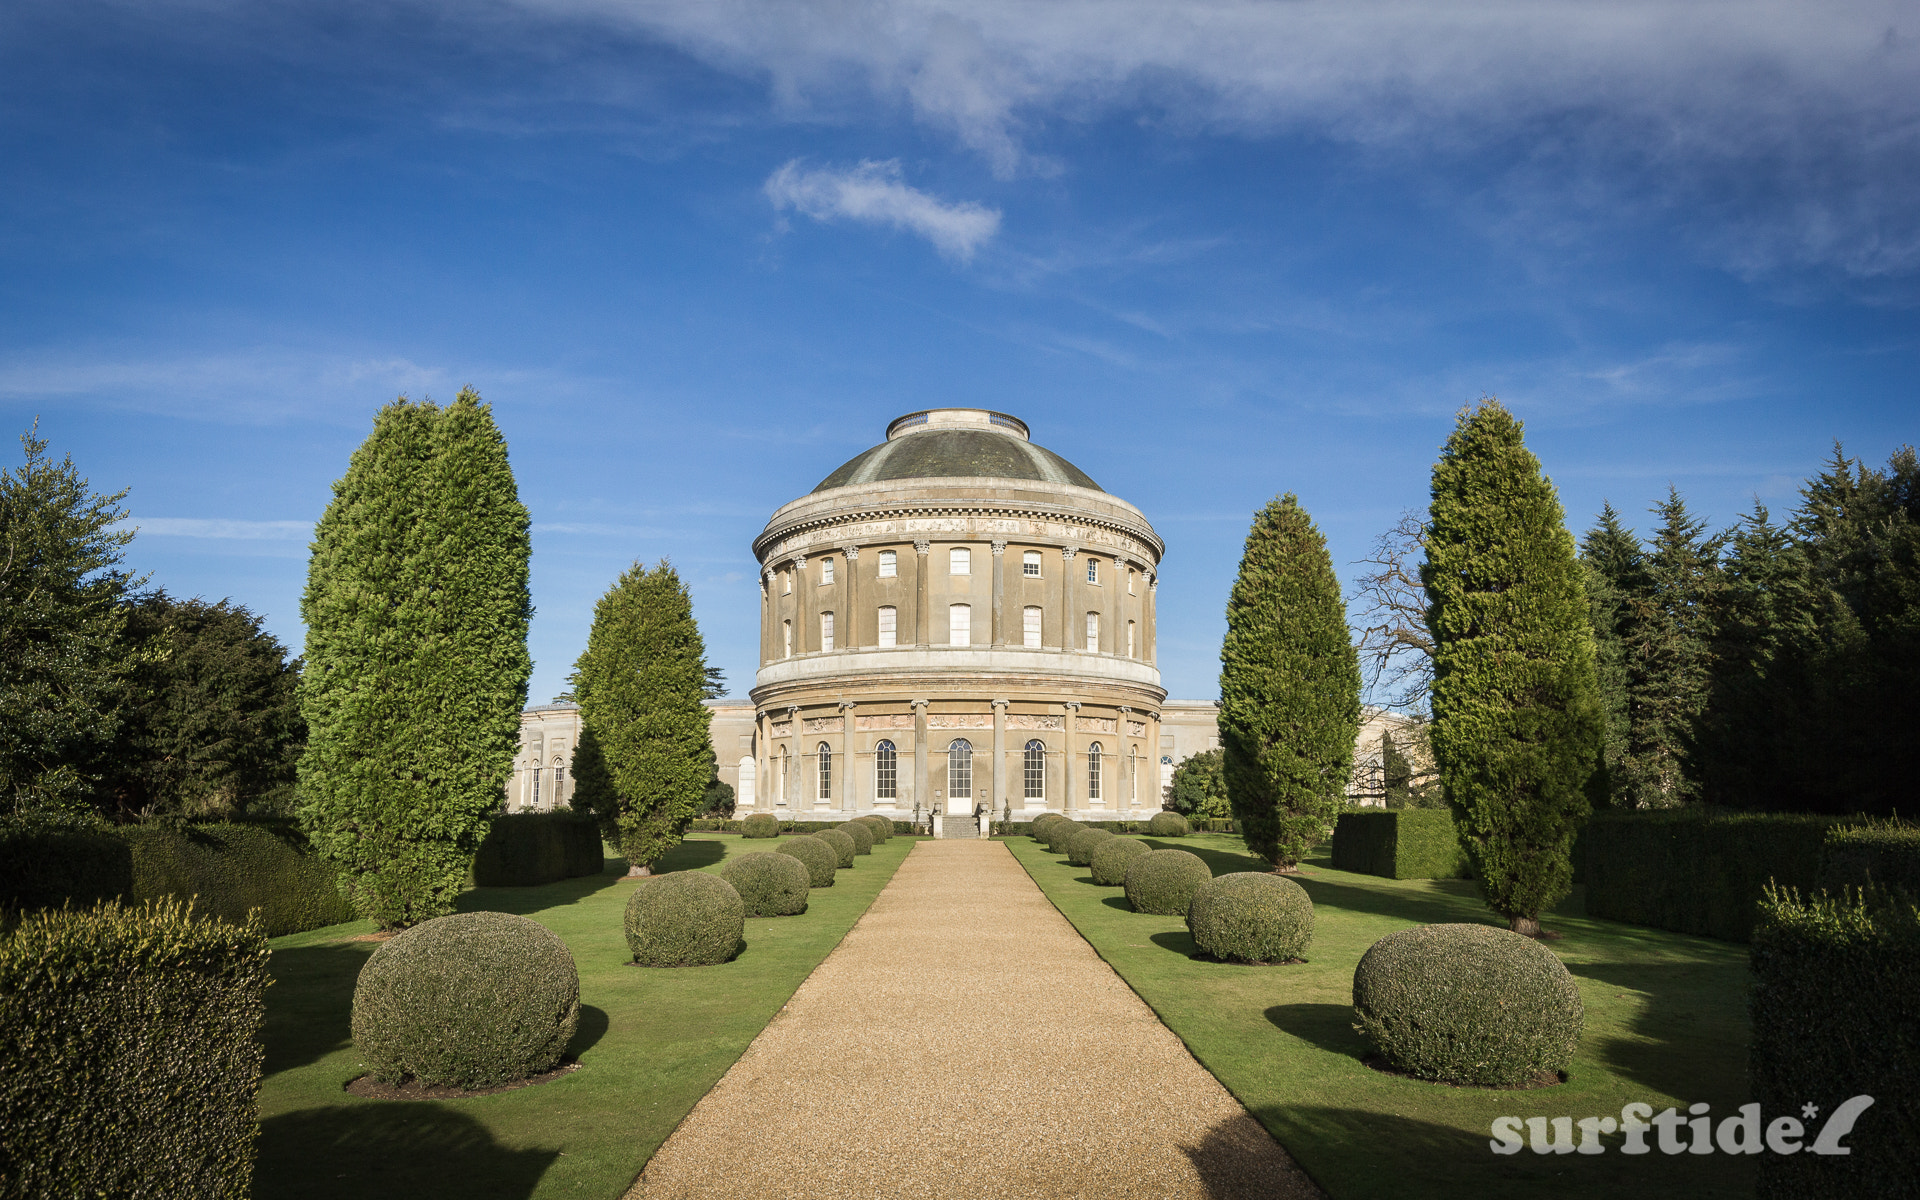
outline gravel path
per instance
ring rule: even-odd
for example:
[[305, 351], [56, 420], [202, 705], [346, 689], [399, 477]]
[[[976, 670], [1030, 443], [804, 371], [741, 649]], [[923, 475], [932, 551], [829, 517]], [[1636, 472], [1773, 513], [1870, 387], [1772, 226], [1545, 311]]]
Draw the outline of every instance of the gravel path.
[[1216, 1198], [1320, 1197], [1320, 1193], [1281, 1149], [1058, 913], [1002, 844], [990, 841], [928, 841], [918, 843], [867, 913], [651, 1160], [629, 1197], [659, 1200], [682, 1197], [801, 1198], [857, 1197]]

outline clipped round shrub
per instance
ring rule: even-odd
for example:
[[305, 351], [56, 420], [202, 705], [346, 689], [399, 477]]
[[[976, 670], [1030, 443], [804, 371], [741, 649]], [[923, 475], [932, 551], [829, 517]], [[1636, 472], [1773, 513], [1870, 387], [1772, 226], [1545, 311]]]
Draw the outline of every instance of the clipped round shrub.
[[1059, 814], [1051, 812], [1043, 812], [1030, 823], [1029, 829], [1030, 835], [1035, 842], [1046, 843], [1046, 830], [1052, 823], [1063, 819]]
[[1163, 811], [1154, 814], [1149, 820], [1147, 832], [1152, 836], [1163, 837], [1183, 837], [1191, 833], [1191, 825], [1187, 818], [1181, 814], [1170, 811]]
[[819, 838], [834, 848], [837, 855], [839, 868], [849, 868], [853, 866], [856, 852], [856, 844], [851, 836], [837, 828], [814, 832], [811, 836]]
[[426, 1085], [476, 1089], [498, 1086], [545, 1072], [559, 1063], [579, 1019], [579, 983], [574, 961], [564, 942], [544, 926], [524, 917], [494, 912], [471, 912], [441, 917], [406, 930], [380, 946], [360, 971], [353, 999], [351, 1025], [354, 1044], [378, 1081], [395, 1085], [412, 1078]]
[[854, 840], [856, 855], [870, 855], [876, 839], [874, 832], [870, 824], [855, 819], [841, 824], [836, 828]]
[[1124, 878], [1125, 892], [1130, 905], [1136, 912], [1166, 915], [1185, 915], [1197, 888], [1211, 878], [1211, 871], [1199, 856], [1183, 850], [1163, 849], [1135, 857], [1127, 866]]
[[1073, 820], [1063, 818], [1048, 825], [1045, 836], [1050, 853], [1064, 853], [1066, 845], [1070, 838], [1086, 827]]
[[1129, 838], [1115, 836], [1110, 840], [1099, 842], [1088, 864], [1095, 883], [1104, 886], [1120, 886], [1124, 884], [1127, 867], [1135, 858], [1152, 852], [1152, 848], [1140, 841]]
[[817, 837], [809, 835], [784, 840], [776, 845], [773, 852], [789, 855], [806, 866], [810, 888], [832, 887], [839, 860], [838, 852], [830, 845]]
[[763, 813], [753, 813], [741, 821], [741, 835], [747, 838], [774, 838], [780, 833], [780, 822], [774, 815]]
[[1580, 1043], [1584, 1012], [1575, 981], [1557, 956], [1539, 942], [1507, 930], [1479, 924], [1437, 924], [1404, 929], [1380, 939], [1364, 954], [1355, 971], [1353, 996], [1358, 1027], [1391, 1066], [1416, 1077], [1485, 1086], [1511, 1086], [1566, 1068]]
[[1223, 960], [1256, 963], [1283, 962], [1304, 957], [1313, 937], [1314, 909], [1308, 893], [1297, 882], [1272, 873], [1236, 872], [1209, 879], [1196, 888], [1187, 913], [1187, 926], [1199, 948]]
[[872, 825], [875, 836], [875, 843], [880, 844], [886, 842], [893, 836], [893, 824], [891, 820], [878, 814], [868, 814], [857, 819]]
[[652, 968], [707, 965], [729, 961], [737, 953], [743, 938], [745, 907], [739, 892], [725, 879], [705, 871], [679, 871], [639, 879], [625, 909], [624, 930], [635, 963]]
[[1065, 847], [1068, 864], [1078, 866], [1090, 865], [1092, 853], [1103, 842], [1116, 836], [1109, 831], [1093, 828], [1083, 828], [1068, 839]]
[[728, 859], [721, 868], [720, 875], [737, 890], [742, 900], [746, 917], [771, 917], [800, 914], [807, 906], [810, 874], [808, 868], [797, 858], [777, 852], [755, 852]]

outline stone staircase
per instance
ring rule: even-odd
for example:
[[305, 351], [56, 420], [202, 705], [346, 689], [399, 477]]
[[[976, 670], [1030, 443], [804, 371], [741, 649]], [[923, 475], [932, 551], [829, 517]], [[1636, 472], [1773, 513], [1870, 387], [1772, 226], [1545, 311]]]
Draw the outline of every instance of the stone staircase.
[[978, 839], [979, 833], [977, 819], [967, 815], [946, 814], [942, 816], [940, 837], [942, 840], [953, 839]]

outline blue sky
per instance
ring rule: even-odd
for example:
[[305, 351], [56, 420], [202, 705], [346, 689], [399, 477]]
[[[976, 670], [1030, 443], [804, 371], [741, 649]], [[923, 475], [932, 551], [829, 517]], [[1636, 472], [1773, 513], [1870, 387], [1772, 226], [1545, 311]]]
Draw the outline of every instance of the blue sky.
[[561, 690], [599, 594], [628, 562], [670, 557], [689, 579], [712, 656], [743, 696], [755, 668], [752, 539], [769, 513], [872, 443], [892, 416], [937, 404], [1000, 408], [1147, 514], [1169, 543], [1161, 590], [1161, 668], [1175, 696], [1214, 695], [1223, 602], [1251, 511], [1278, 492], [1298, 492], [1345, 570], [1402, 509], [1423, 504], [1429, 466], [1460, 405], [1493, 393], [1519, 412], [1579, 531], [1606, 498], [1636, 518], [1672, 484], [1717, 524], [1761, 500], [1782, 512], [1837, 439], [1873, 462], [1915, 437], [1920, 369], [1920, 3], [907, 3], [901, 2], [644, 4], [607, 0], [382, 3], [24, 0], [0, 18], [0, 400], [13, 430], [32, 422], [102, 490], [130, 488], [134, 565], [174, 593], [239, 600], [298, 648], [307, 533], [377, 408], [398, 393], [446, 399], [470, 382], [495, 406], [535, 528], [534, 699]]

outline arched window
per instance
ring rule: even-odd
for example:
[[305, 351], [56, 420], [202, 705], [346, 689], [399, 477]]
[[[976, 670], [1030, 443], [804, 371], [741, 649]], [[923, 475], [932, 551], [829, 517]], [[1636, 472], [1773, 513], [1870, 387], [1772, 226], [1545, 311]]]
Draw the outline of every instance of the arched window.
[[875, 799], [897, 800], [897, 775], [898, 761], [896, 747], [890, 740], [880, 740], [875, 749]]
[[972, 770], [971, 763], [972, 747], [966, 739], [955, 739], [948, 747], [948, 794], [950, 800], [970, 800], [972, 796]]
[[1085, 649], [1089, 652], [1097, 652], [1099, 648], [1099, 631], [1100, 621], [1098, 612], [1088, 612], [1085, 618]]
[[897, 577], [897, 552], [893, 550], [883, 550], [879, 553], [877, 578], [892, 578]]
[[820, 584], [827, 585], [835, 583], [835, 573], [834, 560], [830, 557], [822, 559]]
[[950, 608], [950, 644], [963, 646], [971, 644], [971, 606], [966, 604], [952, 604]]
[[1024, 757], [1024, 797], [1029, 800], [1045, 800], [1045, 778], [1046, 752], [1044, 743], [1037, 738], [1026, 742]]
[[1023, 553], [1023, 576], [1028, 577], [1040, 577], [1041, 573], [1042, 556], [1040, 552], [1030, 550]]
[[1042, 644], [1042, 608], [1038, 606], [1026, 606], [1023, 610], [1023, 646], [1030, 648], [1040, 648]]
[[1087, 754], [1088, 760], [1088, 796], [1091, 801], [1101, 800], [1102, 790], [1102, 749], [1099, 742], [1090, 743]]
[[830, 746], [824, 742], [817, 745], [818, 773], [818, 790], [817, 799], [824, 802], [832, 799], [831, 781], [832, 767], [832, 754]]
[[783, 621], [783, 657], [791, 657], [793, 652], [793, 622], [789, 619]]
[[897, 611], [894, 606], [888, 605], [879, 607], [877, 621], [878, 645], [882, 647], [893, 647], [897, 645]]
[[830, 611], [820, 613], [820, 634], [821, 648], [823, 652], [832, 651], [835, 647], [835, 629], [834, 614]]
[[949, 571], [950, 575], [970, 575], [970, 569], [971, 557], [969, 548], [957, 547], [950, 550], [950, 562]]
[[553, 799], [556, 804], [565, 799], [565, 768], [563, 759], [556, 756], [553, 761], [553, 776], [554, 790]]

